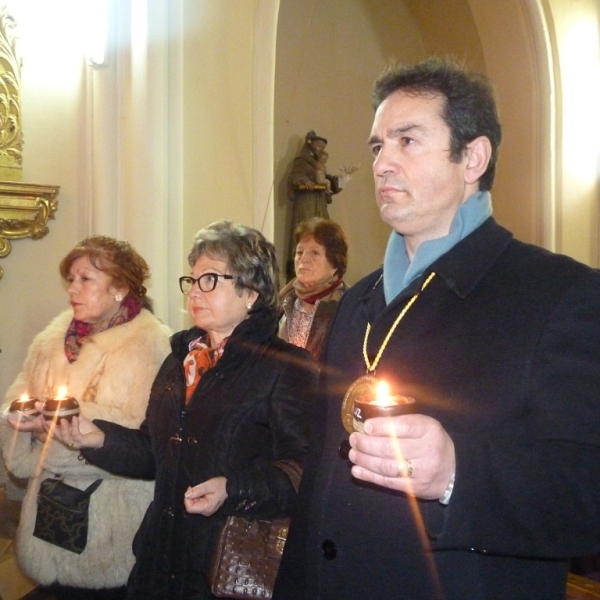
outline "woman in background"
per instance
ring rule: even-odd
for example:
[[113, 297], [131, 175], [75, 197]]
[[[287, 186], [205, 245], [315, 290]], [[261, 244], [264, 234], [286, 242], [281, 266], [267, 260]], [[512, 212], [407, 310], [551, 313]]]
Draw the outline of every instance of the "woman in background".
[[296, 277], [285, 286], [280, 295], [283, 312], [279, 327], [279, 334], [281, 338], [310, 351], [314, 358], [320, 362], [323, 356], [325, 343], [337, 304], [347, 287], [342, 278], [346, 272], [348, 247], [345, 234], [339, 224], [329, 219], [316, 217], [303, 222], [296, 228], [294, 236], [296, 245], [294, 264]]
[[[149, 276], [149, 269], [144, 259], [126, 242], [103, 236], [90, 236], [73, 248], [60, 264], [60, 272], [66, 283], [71, 308], [58, 316], [32, 342], [22, 370], [6, 393], [5, 406], [25, 393], [41, 400], [57, 396], [62, 385], [80, 404], [82, 414], [91, 419], [100, 418], [129, 427], [138, 427], [144, 418], [152, 382], [169, 349], [170, 330], [155, 317], [143, 283]], [[124, 598], [126, 581], [133, 564], [132, 541], [152, 496], [153, 483], [115, 476], [82, 460], [77, 450], [54, 439], [47, 439], [42, 416], [26, 423], [12, 419], [1, 426], [3, 456], [10, 471], [18, 477], [29, 478], [28, 490], [23, 502], [16, 540], [17, 559], [24, 572], [60, 600], [115, 599]], [[103, 481], [90, 497], [88, 543], [80, 555], [33, 536], [36, 517], [36, 501], [41, 480], [58, 477], [71, 486], [84, 489], [99, 478]]]

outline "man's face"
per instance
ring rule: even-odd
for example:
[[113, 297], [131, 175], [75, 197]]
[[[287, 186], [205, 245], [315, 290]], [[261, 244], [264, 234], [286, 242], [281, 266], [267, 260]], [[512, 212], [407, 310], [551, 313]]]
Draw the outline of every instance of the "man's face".
[[441, 116], [444, 102], [441, 96], [411, 96], [398, 90], [386, 98], [376, 112], [369, 142], [374, 158], [373, 168], [375, 183], [376, 199], [382, 219], [389, 224], [399, 233], [404, 235], [409, 253], [413, 254], [421, 242], [442, 237], [448, 234], [451, 223], [460, 205], [479, 188], [477, 184], [467, 185], [464, 177], [467, 161], [466, 156], [458, 163], [450, 162], [450, 130]]

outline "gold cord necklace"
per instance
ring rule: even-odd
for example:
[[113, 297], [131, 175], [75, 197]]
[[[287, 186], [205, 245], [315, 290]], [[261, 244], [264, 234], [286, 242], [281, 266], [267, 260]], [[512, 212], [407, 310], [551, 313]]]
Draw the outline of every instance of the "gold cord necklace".
[[432, 272], [424, 282], [419, 292], [413, 295], [407, 304], [395, 320], [382, 343], [380, 348], [372, 362], [369, 361], [367, 350], [368, 339], [371, 329], [371, 324], [367, 322], [367, 326], [363, 343], [363, 355], [367, 369], [367, 374], [360, 377], [353, 382], [348, 389], [344, 397], [341, 410], [341, 418], [345, 429], [350, 433], [353, 431], [353, 422], [354, 400], [366, 397], [373, 398], [376, 396], [376, 387], [378, 380], [374, 375], [376, 368], [387, 345], [398, 325], [420, 295], [435, 276], [435, 272]]

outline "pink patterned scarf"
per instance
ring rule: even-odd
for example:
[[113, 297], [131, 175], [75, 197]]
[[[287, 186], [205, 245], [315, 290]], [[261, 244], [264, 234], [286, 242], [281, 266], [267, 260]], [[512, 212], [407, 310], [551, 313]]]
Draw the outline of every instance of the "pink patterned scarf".
[[78, 357], [83, 345], [92, 336], [115, 326], [129, 322], [141, 312], [142, 305], [131, 297], [127, 297], [121, 304], [116, 313], [109, 319], [96, 323], [87, 323], [73, 318], [67, 330], [65, 337], [65, 354], [70, 363], [74, 362]]

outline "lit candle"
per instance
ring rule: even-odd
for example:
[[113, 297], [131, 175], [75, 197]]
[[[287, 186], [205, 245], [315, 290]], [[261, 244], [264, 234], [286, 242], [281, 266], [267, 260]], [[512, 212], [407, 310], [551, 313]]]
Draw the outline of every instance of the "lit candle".
[[40, 415], [39, 411], [35, 408], [35, 404], [38, 400], [37, 398], [30, 396], [26, 393], [23, 393], [20, 398], [13, 401], [9, 408], [9, 412], [24, 418], [32, 418]]
[[376, 417], [389, 417], [415, 413], [415, 402], [414, 398], [402, 395], [391, 395], [388, 382], [383, 381], [377, 382], [375, 399], [366, 397], [355, 399], [354, 403], [353, 424], [354, 431], [364, 432], [364, 422], [368, 419]]
[[59, 388], [58, 395], [51, 399], [46, 399], [43, 406], [42, 413], [46, 420], [60, 419], [64, 418], [70, 422], [73, 416], [79, 415], [80, 410], [78, 401], [73, 397], [69, 397], [67, 394], [67, 389], [64, 385]]

